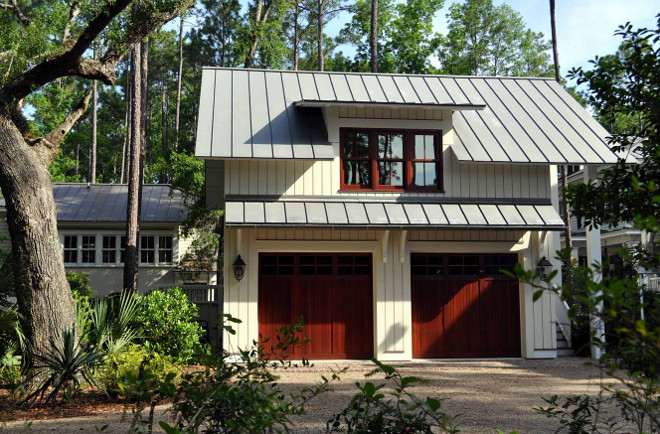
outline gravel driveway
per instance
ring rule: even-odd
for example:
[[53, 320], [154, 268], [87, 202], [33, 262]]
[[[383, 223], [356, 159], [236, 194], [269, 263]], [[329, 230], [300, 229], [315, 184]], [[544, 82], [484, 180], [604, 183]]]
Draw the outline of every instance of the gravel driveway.
[[[463, 432], [473, 433], [495, 432], [496, 427], [505, 431], [518, 430], [522, 433], [553, 432], [556, 426], [555, 422], [533, 412], [531, 407], [545, 405], [540, 397], [552, 395], [596, 394], [598, 390], [598, 372], [594, 367], [582, 366], [586, 359], [570, 358], [562, 358], [555, 360], [494, 360], [480, 361], [470, 360], [415, 362], [400, 363], [395, 365], [405, 375], [419, 376], [430, 381], [415, 386], [415, 393], [421, 396], [431, 395], [448, 399], [443, 405], [449, 414], [462, 413], [460, 428]], [[326, 420], [344, 407], [356, 391], [355, 381], [365, 382], [364, 375], [372, 369], [373, 365], [367, 362], [319, 362], [308, 368], [295, 368], [281, 372], [280, 384], [286, 390], [294, 390], [316, 382], [333, 367], [349, 366], [349, 371], [341, 376], [341, 380], [333, 386], [334, 392], [325, 394], [309, 403], [308, 414], [296, 418], [295, 433], [324, 432]], [[34, 422], [31, 432], [95, 432], [95, 426], [110, 425], [105, 432], [124, 432], [128, 424], [121, 421], [121, 414]], [[0, 428], [1, 432], [21, 430], [22, 422]], [[378, 382], [378, 376], [368, 381]], [[166, 409], [160, 408], [159, 414]]]

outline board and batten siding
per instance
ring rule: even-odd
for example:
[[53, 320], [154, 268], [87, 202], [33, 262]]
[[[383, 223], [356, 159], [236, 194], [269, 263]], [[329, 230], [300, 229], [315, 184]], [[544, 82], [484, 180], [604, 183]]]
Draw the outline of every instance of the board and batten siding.
[[[525, 267], [530, 269], [538, 260], [542, 242], [540, 232], [467, 231], [335, 230], [300, 229], [227, 229], [225, 234], [224, 295], [223, 311], [243, 321], [235, 326], [236, 335], [224, 334], [225, 350], [235, 354], [240, 349], [250, 348], [258, 338], [259, 252], [320, 253], [324, 252], [371, 253], [373, 258], [374, 318], [374, 356], [382, 360], [410, 360], [412, 356], [412, 320], [410, 258], [411, 253], [516, 253]], [[554, 323], [554, 295], [548, 293], [536, 302], [532, 300], [534, 289], [530, 285], [520, 284], [521, 313], [521, 341], [523, 357], [552, 357], [550, 352], [556, 347]], [[247, 264], [245, 278], [239, 282], [234, 278], [231, 264], [239, 253]]]
[[[332, 160], [282, 160], [230, 159], [221, 164], [215, 162], [207, 165], [207, 179], [214, 187], [208, 191], [211, 206], [223, 202], [222, 189], [225, 195], [296, 196], [323, 196], [395, 198], [402, 195], [412, 197], [468, 198], [494, 198], [503, 199], [550, 198], [550, 183], [546, 165], [460, 163], [452, 151], [453, 133], [451, 126], [451, 112], [443, 110], [434, 110], [342, 107], [325, 109], [324, 113], [329, 139], [332, 143], [336, 157]], [[339, 131], [341, 127], [389, 128], [442, 130], [443, 134], [443, 193], [400, 193], [340, 191]]]

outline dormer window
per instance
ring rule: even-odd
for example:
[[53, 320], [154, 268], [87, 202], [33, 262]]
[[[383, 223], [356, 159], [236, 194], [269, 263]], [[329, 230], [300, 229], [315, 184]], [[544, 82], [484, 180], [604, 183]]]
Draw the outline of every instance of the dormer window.
[[356, 129], [341, 129], [341, 190], [428, 191], [442, 191], [442, 172], [440, 132], [434, 131]]

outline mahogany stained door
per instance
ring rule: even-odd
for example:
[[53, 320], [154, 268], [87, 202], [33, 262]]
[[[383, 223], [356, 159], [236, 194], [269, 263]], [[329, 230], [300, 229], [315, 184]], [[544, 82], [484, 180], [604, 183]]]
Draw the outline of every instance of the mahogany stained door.
[[480, 255], [412, 254], [411, 259], [413, 358], [426, 358], [512, 357], [520, 355], [520, 321], [518, 286], [517, 281], [501, 273], [500, 269], [511, 269], [517, 260], [516, 254]]
[[265, 346], [267, 351], [275, 344], [278, 331], [282, 326], [289, 326], [302, 316], [304, 320], [302, 337], [310, 340], [301, 347], [287, 353], [293, 358], [328, 359], [364, 359], [373, 357], [372, 259], [370, 254], [261, 253], [259, 261], [259, 335], [271, 339]]

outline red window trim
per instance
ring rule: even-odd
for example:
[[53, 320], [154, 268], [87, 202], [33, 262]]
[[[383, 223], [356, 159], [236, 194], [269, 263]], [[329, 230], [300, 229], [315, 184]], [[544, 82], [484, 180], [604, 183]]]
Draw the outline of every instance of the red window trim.
[[[417, 192], [433, 192], [444, 193], [442, 154], [442, 130], [416, 129], [359, 128], [358, 128], [340, 128], [340, 191], [371, 191], [402, 192], [406, 191]], [[403, 175], [404, 182], [402, 187], [378, 184], [378, 156], [377, 137], [379, 133], [395, 134], [400, 133], [404, 135], [403, 154], [404, 171]], [[348, 185], [344, 183], [344, 149], [346, 133], [367, 133], [369, 138], [370, 186]], [[437, 186], [417, 186], [412, 184], [412, 166], [413, 162], [436, 162]], [[436, 160], [428, 160], [414, 159], [414, 135], [435, 135]], [[363, 158], [350, 158], [349, 161], [368, 161]], [[391, 159], [379, 159], [383, 161], [388, 161]], [[402, 161], [396, 159], [390, 161]]]

